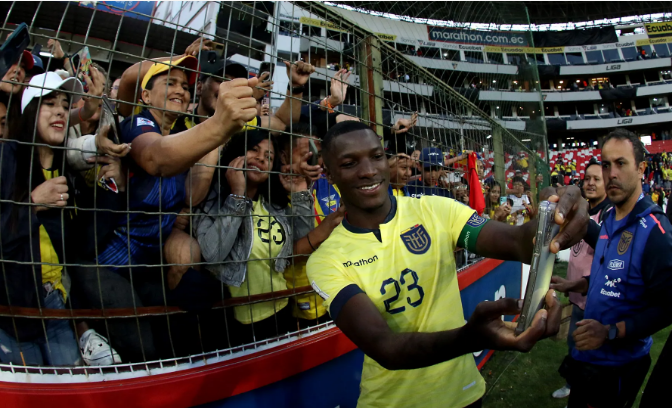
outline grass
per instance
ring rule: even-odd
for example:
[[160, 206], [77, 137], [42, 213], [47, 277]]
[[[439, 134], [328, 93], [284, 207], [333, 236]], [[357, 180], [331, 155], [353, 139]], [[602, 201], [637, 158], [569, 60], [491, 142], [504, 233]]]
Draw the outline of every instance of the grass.
[[[483, 403], [484, 408], [514, 407], [561, 408], [567, 406], [567, 399], [553, 399], [551, 393], [564, 385], [565, 381], [558, 373], [558, 368], [568, 351], [566, 341], [556, 341], [548, 339], [539, 342], [528, 354], [513, 352], [495, 352], [489, 362], [482, 368], [481, 372], [486, 382], [486, 393]], [[668, 327], [654, 335], [651, 351], [652, 364], [649, 374], [653, 368], [672, 328]], [[566, 276], [567, 263], [557, 263], [555, 269], [554, 275]], [[634, 406], [638, 407], [642, 392], [648, 380], [648, 374]], [[564, 302], [568, 301], [567, 297], [561, 296]]]

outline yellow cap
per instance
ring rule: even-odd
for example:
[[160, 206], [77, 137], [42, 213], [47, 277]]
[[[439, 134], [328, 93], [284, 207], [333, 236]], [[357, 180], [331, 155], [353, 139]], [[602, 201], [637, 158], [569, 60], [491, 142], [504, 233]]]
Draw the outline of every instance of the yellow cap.
[[189, 85], [193, 85], [195, 83], [197, 75], [198, 61], [195, 57], [188, 55], [190, 56], [183, 56], [169, 62], [157, 62], [152, 65], [144, 76], [141, 86], [143, 90], [151, 78], [168, 70], [175, 67], [182, 67], [194, 71], [184, 71], [188, 78]]

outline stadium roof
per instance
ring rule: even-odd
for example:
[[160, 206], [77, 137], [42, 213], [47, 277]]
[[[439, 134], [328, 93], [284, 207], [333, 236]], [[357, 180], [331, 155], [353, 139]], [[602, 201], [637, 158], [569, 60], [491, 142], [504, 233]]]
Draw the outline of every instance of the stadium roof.
[[355, 8], [403, 16], [427, 19], [461, 22], [508, 24], [528, 24], [527, 17], [522, 6], [526, 6], [529, 13], [529, 22], [537, 25], [575, 22], [579, 22], [672, 12], [672, 2], [666, 1], [562, 1], [558, 2], [536, 1], [510, 2], [492, 2], [493, 8], [483, 8], [484, 4], [480, 2], [436, 1], [420, 2], [404, 1], [340, 1], [335, 3], [349, 6]]

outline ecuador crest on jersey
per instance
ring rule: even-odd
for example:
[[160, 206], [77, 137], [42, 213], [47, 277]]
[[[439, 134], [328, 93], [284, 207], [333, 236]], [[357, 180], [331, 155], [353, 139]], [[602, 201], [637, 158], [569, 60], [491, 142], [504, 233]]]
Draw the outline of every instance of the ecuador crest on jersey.
[[401, 233], [401, 238], [408, 251], [414, 254], [424, 254], [431, 247], [431, 239], [427, 231], [422, 224], [417, 224]]

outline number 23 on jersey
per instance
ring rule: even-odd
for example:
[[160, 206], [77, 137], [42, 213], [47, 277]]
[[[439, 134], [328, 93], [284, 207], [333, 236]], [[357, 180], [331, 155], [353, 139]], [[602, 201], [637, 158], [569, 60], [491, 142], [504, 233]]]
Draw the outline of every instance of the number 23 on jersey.
[[[384, 300], [385, 308], [388, 313], [393, 314], [404, 312], [408, 304], [411, 309], [420, 305], [424, 298], [424, 290], [418, 283], [419, 278], [416, 272], [408, 268], [402, 271], [398, 281], [393, 278], [389, 278], [382, 282], [380, 290], [382, 296], [390, 295], [390, 297]], [[403, 299], [401, 305], [397, 303], [400, 295], [402, 286], [404, 286], [409, 294], [404, 304]]]

